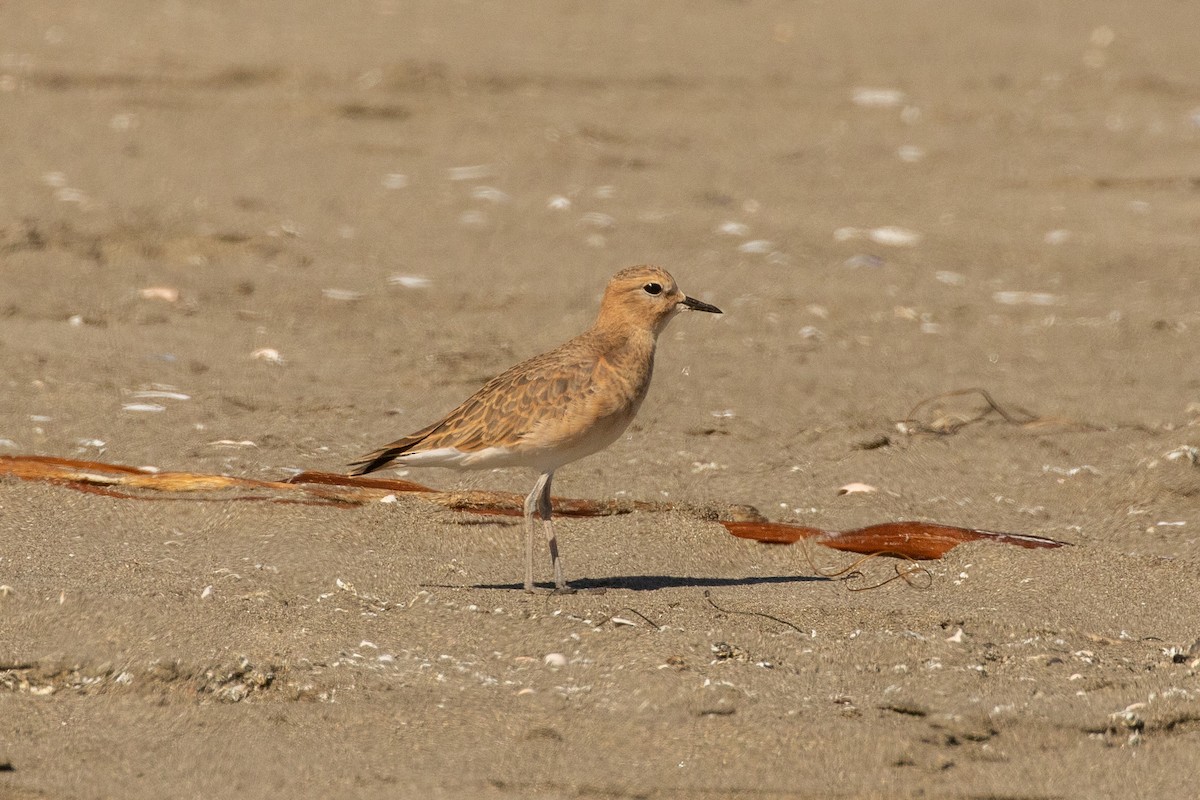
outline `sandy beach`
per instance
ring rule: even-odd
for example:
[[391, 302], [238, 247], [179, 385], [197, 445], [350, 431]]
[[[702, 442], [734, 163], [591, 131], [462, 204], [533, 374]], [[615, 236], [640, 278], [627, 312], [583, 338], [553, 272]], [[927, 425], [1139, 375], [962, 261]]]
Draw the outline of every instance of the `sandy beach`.
[[[572, 595], [524, 594], [521, 521], [445, 510], [416, 498], [344, 508], [206, 499], [121, 500], [13, 478], [0, 480], [0, 798], [794, 798], [823, 797], [1082, 798], [1200, 795], [1200, 370], [1200, 48], [1200, 10], [1186, 3], [889, 2], [511, 3], [42, 3], [23, 0], [0, 11], [0, 455], [45, 455], [278, 481], [304, 470], [344, 471], [353, 458], [436, 420], [493, 375], [584, 330], [612, 273], [636, 263], [662, 264], [687, 292], [726, 313], [680, 315], [661, 338], [650, 396], [621, 441], [555, 475], [556, 495], [714, 507], [748, 503], [770, 519], [839, 530], [892, 520], [919, 520], [1058, 538], [1071, 547], [1034, 551], [978, 541], [925, 564], [929, 581], [857, 591], [894, 575], [892, 559], [870, 560], [858, 582], [824, 577], [855, 557], [819, 547], [758, 545], [683, 510], [558, 521]], [[437, 469], [396, 474], [440, 488], [528, 492], [535, 476], [517, 470], [463, 474]], [[1013, 419], [989, 410], [974, 388], [984, 389]]]

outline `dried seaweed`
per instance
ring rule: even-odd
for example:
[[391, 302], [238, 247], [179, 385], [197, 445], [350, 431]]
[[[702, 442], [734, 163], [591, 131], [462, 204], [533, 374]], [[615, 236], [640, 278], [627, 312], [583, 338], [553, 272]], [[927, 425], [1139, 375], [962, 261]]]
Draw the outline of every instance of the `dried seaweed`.
[[[441, 491], [409, 481], [359, 477], [319, 472], [304, 472], [286, 481], [267, 481], [191, 472], [152, 472], [124, 465], [37, 456], [0, 456], [0, 476], [44, 482], [78, 491], [125, 499], [215, 501], [257, 501], [348, 508], [399, 496], [416, 498], [452, 510], [485, 515], [521, 516], [524, 497], [512, 493], [481, 491]], [[552, 502], [555, 515], [589, 517], [642, 512], [676, 512], [719, 523], [735, 536], [771, 544], [789, 544], [806, 539], [826, 547], [873, 556], [891, 556], [909, 561], [940, 558], [959, 543], [983, 540], [1029, 548], [1058, 548], [1066, 543], [1042, 537], [913, 521], [889, 522], [846, 531], [834, 531], [766, 520], [752, 508], [732, 503], [716, 511], [666, 503], [585, 499], [554, 497]], [[913, 572], [897, 568], [897, 577], [907, 580]]]

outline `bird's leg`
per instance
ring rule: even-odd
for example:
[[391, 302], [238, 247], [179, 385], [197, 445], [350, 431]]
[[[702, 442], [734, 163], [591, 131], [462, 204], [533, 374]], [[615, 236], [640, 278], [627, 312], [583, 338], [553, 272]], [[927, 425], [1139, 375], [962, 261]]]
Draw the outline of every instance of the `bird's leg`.
[[556, 591], [568, 591], [568, 586], [565, 580], [552, 520], [551, 487], [554, 472], [544, 474], [539, 481], [540, 492], [537, 501], [537, 509], [543, 523], [543, 528], [549, 547], [553, 570]]
[[526, 532], [526, 557], [524, 590], [529, 593], [534, 591], [533, 569], [535, 532], [534, 515], [539, 505], [539, 496], [543, 483], [547, 476], [542, 475], [524, 502], [524, 512]]

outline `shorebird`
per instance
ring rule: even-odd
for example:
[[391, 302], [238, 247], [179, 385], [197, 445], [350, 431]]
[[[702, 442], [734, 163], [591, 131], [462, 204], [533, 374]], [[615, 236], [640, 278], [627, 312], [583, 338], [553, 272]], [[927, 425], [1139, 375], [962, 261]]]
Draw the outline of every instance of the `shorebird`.
[[535, 515], [540, 517], [550, 553], [556, 591], [568, 591], [552, 522], [551, 485], [557, 468], [600, 451], [618, 439], [636, 415], [650, 385], [657, 337], [682, 308], [720, 314], [720, 308], [684, 295], [668, 271], [649, 265], [628, 268], [616, 273], [607, 285], [595, 323], [586, 331], [554, 349], [517, 364], [491, 380], [441, 420], [366, 455], [351, 464], [351, 475], [362, 475], [391, 465], [411, 467], [436, 466], [463, 469], [506, 467], [532, 467], [540, 475], [524, 503], [526, 535], [525, 591], [533, 592]]

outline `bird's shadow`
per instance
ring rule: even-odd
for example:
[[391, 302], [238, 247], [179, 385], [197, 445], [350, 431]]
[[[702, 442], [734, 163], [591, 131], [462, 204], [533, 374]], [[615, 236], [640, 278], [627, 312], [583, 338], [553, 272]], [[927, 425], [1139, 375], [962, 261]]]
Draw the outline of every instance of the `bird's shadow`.
[[[651, 591], [672, 588], [711, 588], [821, 582], [831, 580], [821, 576], [802, 575], [729, 577], [704, 577], [661, 575], [630, 575], [601, 578], [583, 578], [570, 581], [571, 589], [584, 592], [610, 589], [614, 590]], [[430, 588], [459, 588], [505, 590], [523, 590], [523, 584], [516, 583], [492, 584], [455, 585], [447, 584], [422, 584]], [[549, 583], [538, 583], [537, 589], [553, 589], [553, 585]]]

